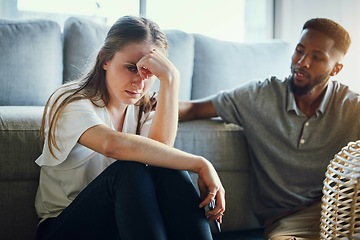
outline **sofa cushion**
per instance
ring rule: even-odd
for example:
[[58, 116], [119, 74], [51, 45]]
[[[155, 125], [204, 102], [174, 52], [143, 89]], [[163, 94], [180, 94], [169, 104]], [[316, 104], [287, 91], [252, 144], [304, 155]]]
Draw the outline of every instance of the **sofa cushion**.
[[224, 122], [219, 118], [214, 118], [212, 119], [196, 120], [184, 122], [180, 122], [175, 142], [175, 147], [182, 150], [193, 154], [200, 155], [210, 160], [216, 169], [219, 169], [225, 171], [249, 171], [250, 167], [248, 161], [249, 157], [247, 147], [247, 145], [242, 128], [234, 124], [228, 124]]
[[64, 74], [63, 81], [64, 83], [78, 78], [87, 70], [89, 65], [93, 63], [99, 50], [103, 43], [108, 31], [110, 27], [105, 25], [98, 24], [90, 20], [73, 17], [68, 18], [64, 25]]
[[[247, 143], [242, 128], [236, 125], [224, 123], [220, 118], [212, 118], [214, 119], [196, 120], [185, 122], [180, 122], [174, 146], [183, 151], [202, 156], [209, 160], [213, 165], [217, 171], [224, 187], [226, 191], [226, 198], [227, 204], [222, 226], [222, 231], [236, 231], [242, 229], [250, 229], [259, 228], [260, 224], [256, 219], [251, 204], [249, 195], [250, 189], [249, 180], [250, 170], [249, 153], [247, 147]], [[197, 174], [190, 173], [193, 182], [197, 183]]]
[[34, 206], [35, 196], [40, 172], [40, 168], [36, 165], [35, 160], [41, 153], [41, 147], [39, 137], [39, 131], [44, 107], [40, 106], [0, 106], [0, 200], [0, 207], [1, 239], [35, 239], [35, 233], [38, 220]]
[[0, 80], [0, 105], [44, 105], [52, 92], [62, 84], [62, 39], [60, 27], [57, 23], [47, 20], [36, 20], [20, 21], [0, 20]]
[[39, 172], [40, 168], [36, 165], [35, 161], [41, 153], [41, 144], [39, 138], [39, 131], [44, 107], [40, 106], [0, 106], [0, 181], [16, 181], [37, 180], [39, 176]]
[[[169, 59], [177, 68], [179, 70], [181, 79], [179, 93], [179, 99], [184, 100], [191, 100], [191, 91], [193, 70], [194, 56], [194, 38], [191, 34], [178, 30], [164, 30], [168, 42], [169, 54]], [[159, 84], [157, 80], [154, 85], [154, 90], [158, 90]]]
[[260, 79], [264, 79], [273, 75], [280, 78], [287, 76], [290, 72], [291, 49], [288, 43], [276, 40], [258, 43], [249, 43], [231, 42], [219, 40], [199, 34], [195, 34], [195, 57], [193, 78], [192, 85], [192, 99], [196, 99], [208, 96], [222, 90], [229, 89], [251, 80]]

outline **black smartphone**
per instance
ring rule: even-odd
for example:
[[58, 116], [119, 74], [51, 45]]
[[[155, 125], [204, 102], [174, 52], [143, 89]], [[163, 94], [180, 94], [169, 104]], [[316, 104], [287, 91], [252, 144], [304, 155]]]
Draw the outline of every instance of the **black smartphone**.
[[[220, 223], [216, 220], [214, 220], [214, 223], [216, 228], [218, 232], [221, 232], [221, 228]], [[213, 210], [215, 207], [215, 200], [212, 200], [209, 204], [208, 206], [210, 210]]]

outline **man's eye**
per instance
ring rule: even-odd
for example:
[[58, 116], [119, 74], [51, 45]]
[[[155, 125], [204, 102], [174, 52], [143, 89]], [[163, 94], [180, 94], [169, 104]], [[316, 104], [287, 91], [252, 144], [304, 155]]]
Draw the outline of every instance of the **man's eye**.
[[127, 69], [131, 72], [137, 73], [138, 71], [137, 67], [135, 66], [127, 66]]

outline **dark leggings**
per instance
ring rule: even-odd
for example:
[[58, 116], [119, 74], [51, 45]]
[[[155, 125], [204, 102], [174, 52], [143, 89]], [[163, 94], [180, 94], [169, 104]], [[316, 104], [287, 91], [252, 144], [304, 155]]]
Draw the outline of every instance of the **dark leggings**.
[[42, 240], [100, 239], [109, 240], [113, 239], [126, 240], [135, 239], [133, 240], [152, 239], [157, 240], [168, 239], [173, 240], [177, 239], [188, 240], [205, 240], [212, 239], [210, 228], [203, 209], [199, 208], [200, 199], [186, 171], [179, 171], [163, 168], [147, 166], [139, 163], [126, 161], [116, 161], [107, 168], [82, 191], [74, 200], [58, 217], [45, 220], [38, 226], [37, 239]]

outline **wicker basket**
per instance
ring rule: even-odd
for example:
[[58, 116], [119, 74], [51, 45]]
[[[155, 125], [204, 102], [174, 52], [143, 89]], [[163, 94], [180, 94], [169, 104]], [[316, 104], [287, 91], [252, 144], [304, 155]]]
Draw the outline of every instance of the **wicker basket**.
[[320, 230], [320, 239], [360, 239], [360, 141], [355, 142], [351, 142], [339, 152], [329, 164], [325, 176], [323, 191]]

